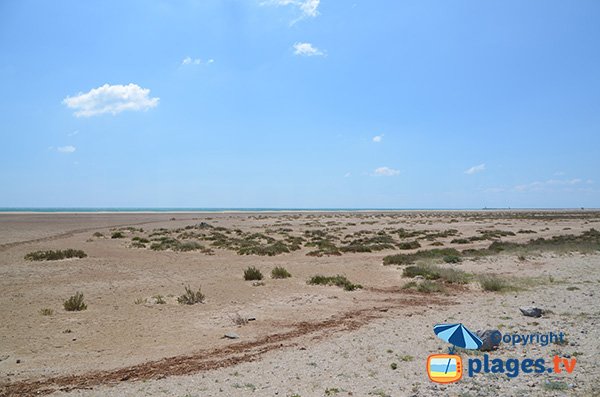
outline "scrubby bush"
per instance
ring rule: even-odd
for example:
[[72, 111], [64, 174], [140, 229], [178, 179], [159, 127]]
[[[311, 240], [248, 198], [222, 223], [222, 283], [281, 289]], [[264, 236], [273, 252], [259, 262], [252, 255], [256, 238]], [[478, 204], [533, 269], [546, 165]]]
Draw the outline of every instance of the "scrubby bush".
[[188, 286], [186, 286], [184, 294], [183, 294], [177, 298], [178, 302], [182, 304], [192, 305], [198, 303], [203, 303], [205, 299], [205, 295], [202, 293], [200, 288], [195, 292]]
[[84, 297], [82, 293], [78, 292], [76, 294], [72, 296], [63, 303], [65, 311], [79, 311], [86, 310], [87, 306], [84, 302]]
[[384, 265], [406, 265], [414, 263], [420, 260], [442, 260], [446, 256], [453, 255], [461, 257], [461, 253], [455, 249], [451, 248], [444, 248], [440, 249], [422, 250], [414, 253], [390, 255], [383, 258]]
[[37, 251], [26, 254], [24, 258], [27, 260], [35, 261], [54, 260], [60, 260], [70, 258], [84, 258], [88, 256], [84, 251], [80, 250], [70, 249], [64, 250], [49, 250]]
[[291, 277], [291, 274], [284, 268], [280, 266], [278, 266], [273, 269], [271, 273], [271, 277], [274, 279], [283, 279]]
[[98, 237], [96, 238], [104, 237], [104, 235], [100, 232], [95, 232], [94, 234], [93, 232], [93, 237]]
[[124, 234], [122, 232], [118, 231], [117, 232], [113, 232], [111, 236], [111, 239], [117, 239], [124, 238]]
[[453, 284], [465, 284], [469, 282], [472, 276], [472, 275], [463, 271], [454, 269], [443, 268], [433, 265], [415, 265], [406, 267], [403, 271], [403, 277], [412, 277], [421, 276], [427, 280], [439, 280]]
[[422, 247], [421, 246], [419, 242], [415, 240], [415, 241], [399, 243], [398, 246], [399, 249], [403, 250], [407, 250], [414, 249]]
[[54, 314], [54, 313], [53, 309], [49, 308], [43, 308], [41, 309], [40, 309], [39, 313], [44, 316], [50, 316]]
[[478, 280], [483, 290], [493, 292], [500, 292], [510, 290], [513, 288], [507, 280], [496, 275], [481, 275]]
[[253, 266], [251, 266], [244, 270], [244, 280], [248, 281], [253, 280], [261, 280], [263, 279], [263, 275], [260, 270]]
[[443, 261], [446, 263], [450, 263], [453, 264], [458, 263], [462, 261], [461, 257], [457, 255], [447, 255], [443, 257]]
[[348, 280], [345, 276], [338, 275], [334, 276], [329, 276], [315, 275], [308, 280], [308, 284], [317, 285], [332, 285], [340, 287], [347, 291], [352, 291], [363, 287], [359, 284], [354, 284]]

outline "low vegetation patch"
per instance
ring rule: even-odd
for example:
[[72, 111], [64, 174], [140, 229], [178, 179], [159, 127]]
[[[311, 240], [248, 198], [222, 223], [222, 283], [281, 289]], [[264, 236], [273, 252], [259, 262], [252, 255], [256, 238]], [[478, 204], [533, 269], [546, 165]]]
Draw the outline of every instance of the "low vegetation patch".
[[508, 291], [516, 289], [508, 280], [499, 276], [491, 274], [486, 275], [481, 275], [477, 278], [483, 290], [491, 292], [501, 292]]
[[123, 238], [125, 237], [123, 233], [119, 231], [115, 232], [113, 232], [111, 236], [111, 239], [118, 239]]
[[80, 250], [70, 249], [64, 250], [47, 250], [37, 251], [26, 254], [24, 258], [27, 260], [36, 261], [42, 261], [59, 260], [71, 258], [84, 258], [88, 256], [84, 251]]
[[411, 242], [406, 242], [400, 243], [397, 245], [399, 249], [403, 250], [407, 250], [416, 249], [421, 247], [421, 244], [417, 241], [416, 240]]
[[39, 313], [44, 316], [52, 316], [54, 314], [54, 310], [50, 308], [44, 308], [40, 309]]
[[345, 276], [339, 275], [333, 276], [329, 276], [315, 275], [308, 280], [308, 284], [315, 285], [322, 285], [337, 286], [342, 288], [347, 291], [352, 291], [363, 287], [359, 284], [355, 284], [349, 281]]
[[274, 279], [283, 279], [291, 277], [291, 274], [284, 268], [280, 266], [278, 266], [273, 269], [271, 273], [271, 277]]
[[251, 266], [244, 270], [244, 280], [248, 281], [255, 280], [262, 280], [264, 277], [260, 270], [253, 266]]
[[82, 293], [78, 292], [76, 292], [76, 294], [72, 296], [63, 303], [64, 309], [67, 311], [79, 311], [86, 310], [87, 306], [84, 302], [84, 297]]
[[443, 257], [443, 261], [446, 263], [454, 264], [459, 263], [462, 261], [461, 257], [458, 255], [447, 255]]
[[[510, 253], [524, 256], [530, 254], [548, 251], [560, 253], [563, 252], [572, 252], [591, 253], [600, 251], [600, 232], [593, 228], [578, 235], [564, 235], [554, 236], [548, 239], [544, 238], [533, 239], [525, 243], [520, 243], [497, 241], [492, 242], [487, 248], [477, 249], [466, 249], [461, 252], [453, 248], [436, 248], [428, 250], [422, 250], [414, 253], [390, 255], [383, 258], [384, 265], [409, 265], [421, 261], [437, 262], [446, 261], [450, 263], [455, 263], [462, 258], [477, 258], [487, 256], [496, 255], [500, 253]], [[497, 231], [488, 231], [488, 235], [493, 236], [502, 235], [506, 235], [513, 232]], [[459, 242], [454, 239], [453, 242]]]
[[413, 290], [422, 293], [439, 293], [445, 291], [443, 285], [437, 282], [429, 280], [425, 280], [419, 283], [412, 281], [406, 284], [401, 289], [409, 290]]
[[201, 291], [201, 287], [195, 292], [188, 286], [186, 286], [184, 294], [183, 294], [177, 298], [178, 303], [183, 304], [192, 305], [198, 303], [204, 303], [205, 295]]
[[345, 245], [340, 248], [340, 251], [345, 252], [355, 252], [353, 253], [380, 251], [386, 249], [394, 249], [396, 241], [384, 231], [377, 232], [375, 235], [369, 235], [371, 232], [364, 230], [350, 235], [347, 235], [345, 239], [346, 240]]
[[157, 304], [166, 304], [166, 302], [165, 297], [159, 294], [154, 296], [153, 295], [154, 303]]
[[414, 253], [390, 255], [383, 258], [384, 265], [407, 265], [412, 264], [420, 260], [440, 261], [447, 256], [456, 256], [460, 257], [461, 253], [457, 250], [452, 248], [443, 248], [439, 249], [435, 249], [418, 251]]
[[412, 277], [421, 276], [427, 280], [438, 280], [452, 284], [467, 284], [471, 279], [473, 275], [460, 270], [439, 267], [434, 265], [414, 265], [406, 267], [403, 271], [403, 277]]

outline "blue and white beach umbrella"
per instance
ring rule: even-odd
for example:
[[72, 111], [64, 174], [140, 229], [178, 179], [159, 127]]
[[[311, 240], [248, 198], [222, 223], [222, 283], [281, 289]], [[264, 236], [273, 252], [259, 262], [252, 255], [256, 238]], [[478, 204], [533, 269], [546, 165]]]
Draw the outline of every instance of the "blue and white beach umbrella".
[[481, 347], [482, 343], [480, 338], [461, 324], [438, 324], [434, 326], [434, 333], [441, 339], [457, 347], [468, 349], [477, 349]]

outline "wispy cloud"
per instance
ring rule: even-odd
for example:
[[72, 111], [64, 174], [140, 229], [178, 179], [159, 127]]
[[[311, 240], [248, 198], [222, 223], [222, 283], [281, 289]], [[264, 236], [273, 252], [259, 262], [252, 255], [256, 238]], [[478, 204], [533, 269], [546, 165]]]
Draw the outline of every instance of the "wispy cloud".
[[323, 56], [325, 53], [316, 47], [315, 47], [310, 43], [302, 42], [298, 42], [293, 45], [295, 55], [304, 56]]
[[203, 59], [197, 58], [192, 58], [188, 56], [182, 60], [181, 65], [193, 65], [210, 64], [214, 63], [214, 59], [209, 59], [206, 61], [201, 60]]
[[70, 136], [74, 136], [78, 134], [79, 134], [79, 130], [74, 130], [76, 131], [72, 131], [72, 132], [67, 134], [67, 136], [72, 137]]
[[378, 143], [382, 142], [384, 134], [379, 134], [381, 135], [377, 135], [372, 138], [372, 141], [376, 143]]
[[127, 85], [113, 85], [105, 84], [101, 87], [95, 88], [86, 93], [80, 93], [73, 97], [68, 96], [62, 101], [66, 106], [75, 110], [75, 116], [80, 117], [88, 117], [108, 113], [115, 115], [125, 110], [140, 111], [144, 111], [157, 106], [159, 101], [158, 97], [152, 98], [149, 96], [150, 90], [141, 87], [136, 84], [131, 83]]
[[192, 58], [188, 56], [182, 60], [182, 65], [200, 65], [202, 62], [200, 58], [192, 59]]
[[352, 173], [351, 175], [351, 172], [347, 172], [344, 176], [346, 178], [351, 177]]
[[294, 24], [300, 20], [309, 17], [313, 18], [319, 15], [318, 8], [320, 4], [320, 0], [268, 0], [261, 3], [261, 5], [289, 6], [296, 7], [301, 13], [298, 18], [291, 22], [291, 24]]
[[400, 171], [386, 166], [376, 168], [373, 175], [376, 176], [395, 176], [400, 174]]
[[475, 174], [481, 172], [485, 170], [485, 164], [480, 164], [475, 166], [474, 166], [466, 170], [465, 173], [470, 175]]
[[69, 145], [65, 146], [62, 146], [57, 148], [57, 151], [61, 153], [65, 153], [68, 154], [72, 153], [76, 151], [76, 147]]

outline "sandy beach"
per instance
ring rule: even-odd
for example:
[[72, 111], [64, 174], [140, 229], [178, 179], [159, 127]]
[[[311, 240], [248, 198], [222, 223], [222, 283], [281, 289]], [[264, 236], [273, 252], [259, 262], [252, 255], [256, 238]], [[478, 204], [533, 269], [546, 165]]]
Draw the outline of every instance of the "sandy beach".
[[[525, 244], [533, 238], [551, 240], [553, 236], [579, 236], [600, 224], [600, 213], [591, 211], [485, 211], [475, 212], [404, 211], [400, 212], [73, 214], [0, 214], [0, 285], [4, 298], [0, 313], [0, 394], [5, 395], [170, 395], [174, 396], [253, 395], [268, 396], [377, 395], [401, 396], [458, 395], [592, 395], [599, 393], [597, 364], [599, 308], [595, 294], [600, 278], [600, 255], [577, 247], [512, 251], [473, 256], [495, 241]], [[577, 368], [570, 374], [523, 374], [513, 379], [501, 374], [478, 374], [447, 386], [430, 382], [424, 365], [429, 354], [445, 352], [449, 346], [433, 334], [433, 324], [460, 321], [473, 330], [498, 329], [502, 332], [565, 332], [568, 342], [561, 344], [517, 346], [502, 343], [493, 357], [577, 357]], [[404, 286], [430, 281], [402, 276], [406, 265], [384, 264], [384, 257], [452, 247], [462, 253], [460, 262], [426, 259], [442, 268], [454, 268], [473, 276], [467, 283], [436, 282], [443, 290], [429, 291]], [[27, 254], [38, 250], [82, 249], [87, 257], [45, 261], [25, 260]], [[350, 292], [336, 286], [307, 284], [313, 275], [342, 276], [363, 287]], [[501, 277], [513, 286], [505, 291], [485, 291], [475, 277], [491, 274]], [[177, 303], [186, 286], [203, 291], [205, 303], [190, 305]], [[83, 293], [87, 310], [66, 312], [62, 302], [77, 292]], [[546, 310], [541, 318], [524, 317], [518, 307], [534, 305]], [[244, 270], [250, 266], [258, 268], [265, 277], [260, 281], [244, 281]], [[291, 278], [272, 279], [271, 270], [278, 265], [290, 272]], [[283, 247], [283, 252], [269, 251], [270, 247]], [[223, 338], [233, 332], [238, 339]]]

